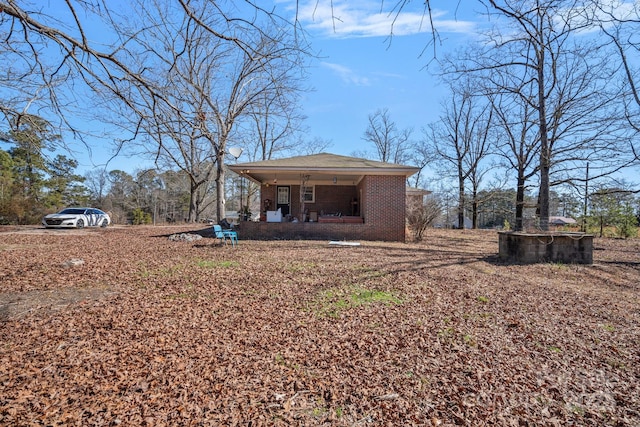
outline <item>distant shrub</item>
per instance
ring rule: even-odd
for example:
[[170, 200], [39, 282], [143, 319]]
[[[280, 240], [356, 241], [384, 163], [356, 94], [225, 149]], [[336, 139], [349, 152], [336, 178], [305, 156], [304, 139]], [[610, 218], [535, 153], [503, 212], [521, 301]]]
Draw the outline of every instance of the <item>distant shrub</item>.
[[152, 217], [150, 213], [144, 212], [141, 208], [137, 208], [132, 211], [133, 220], [132, 218], [132, 221], [133, 225], [151, 224], [152, 222]]
[[407, 224], [416, 242], [422, 241], [425, 230], [429, 227], [433, 225], [434, 221], [440, 216], [442, 208], [440, 202], [436, 199], [429, 199], [424, 202], [413, 201], [407, 205]]

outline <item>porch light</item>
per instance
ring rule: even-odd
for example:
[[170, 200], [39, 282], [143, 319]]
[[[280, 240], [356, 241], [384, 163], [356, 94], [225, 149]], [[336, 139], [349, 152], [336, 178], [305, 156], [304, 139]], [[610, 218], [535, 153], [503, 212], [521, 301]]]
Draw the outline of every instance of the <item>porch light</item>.
[[333, 184], [337, 184], [337, 178], [335, 175], [333, 178]]

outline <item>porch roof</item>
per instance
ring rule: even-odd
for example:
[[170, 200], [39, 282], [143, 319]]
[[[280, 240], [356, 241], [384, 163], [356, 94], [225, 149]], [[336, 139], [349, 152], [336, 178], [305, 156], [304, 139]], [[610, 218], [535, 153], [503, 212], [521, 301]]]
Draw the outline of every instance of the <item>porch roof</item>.
[[388, 175], [409, 177], [420, 170], [416, 167], [326, 153], [255, 162], [241, 163], [230, 165], [229, 169], [259, 184], [300, 184], [301, 175], [310, 175], [306, 184], [357, 184], [365, 175]]

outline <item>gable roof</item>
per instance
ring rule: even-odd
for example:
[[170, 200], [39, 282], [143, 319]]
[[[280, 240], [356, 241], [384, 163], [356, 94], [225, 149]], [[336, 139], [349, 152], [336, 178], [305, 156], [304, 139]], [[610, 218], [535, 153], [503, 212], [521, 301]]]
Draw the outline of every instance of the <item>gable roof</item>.
[[560, 216], [550, 216], [549, 219], [549, 223], [553, 225], [564, 225], [577, 224], [576, 220], [572, 218]]
[[229, 165], [229, 169], [258, 183], [274, 182], [285, 184], [300, 184], [300, 175], [309, 175], [309, 183], [321, 183], [335, 180], [342, 183], [347, 182], [357, 183], [364, 175], [399, 175], [408, 177], [419, 171], [418, 167], [409, 166], [325, 153], [279, 159]]

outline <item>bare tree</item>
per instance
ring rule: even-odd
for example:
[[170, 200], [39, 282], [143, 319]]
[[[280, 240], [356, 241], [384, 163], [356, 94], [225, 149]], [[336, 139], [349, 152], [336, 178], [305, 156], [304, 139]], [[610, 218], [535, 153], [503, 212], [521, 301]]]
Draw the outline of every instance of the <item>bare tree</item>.
[[251, 119], [251, 112], [256, 113], [255, 103], [259, 103], [265, 97], [289, 95], [299, 90], [296, 79], [292, 77], [303, 65], [300, 56], [303, 52], [298, 46], [286, 42], [288, 35], [280, 30], [275, 30], [274, 34], [268, 37], [262, 32], [255, 41], [255, 55], [248, 55], [244, 52], [239, 52], [228, 71], [226, 78], [219, 81], [215, 96], [207, 99], [207, 106], [211, 111], [211, 122], [205, 121], [214, 128], [206, 134], [216, 153], [216, 162], [217, 214], [219, 219], [224, 211], [224, 177], [225, 173], [224, 160], [227, 144], [234, 139], [235, 126], [241, 121]]
[[[407, 180], [407, 184], [418, 187], [422, 184], [424, 168], [434, 160], [434, 156], [425, 140], [413, 141], [411, 137], [413, 130], [409, 128], [399, 129], [396, 123], [392, 120], [388, 109], [384, 108], [376, 111], [368, 116], [368, 126], [364, 133], [363, 140], [369, 142], [375, 147], [377, 159], [381, 161], [399, 164], [410, 164], [419, 168], [419, 172]], [[368, 157], [367, 152], [354, 152], [353, 155], [363, 157]]]
[[487, 9], [489, 16], [497, 20], [500, 27], [486, 33], [484, 43], [464, 60], [452, 66], [453, 73], [481, 75], [485, 85], [491, 93], [520, 97], [536, 115], [532, 118], [539, 141], [538, 159], [539, 191], [538, 211], [540, 228], [548, 231], [549, 205], [550, 186], [580, 181], [586, 160], [598, 161], [599, 176], [613, 173], [631, 162], [617, 142], [626, 136], [620, 121], [622, 116], [615, 103], [621, 94], [610, 83], [617, 70], [609, 65], [599, 46], [580, 36], [579, 31], [589, 29], [589, 24], [578, 18], [581, 5], [580, 0], [534, 0], [530, 1], [510, 0], [480, 0]]
[[[426, 130], [426, 138], [430, 141], [431, 149], [437, 157], [444, 160], [442, 167], [443, 172], [452, 171], [457, 181], [458, 195], [458, 228], [464, 228], [465, 204], [465, 191], [466, 183], [469, 179], [472, 185], [474, 218], [477, 218], [477, 204], [476, 197], [483, 174], [481, 163], [486, 159], [490, 152], [489, 134], [492, 120], [492, 110], [486, 100], [471, 90], [471, 82], [467, 80], [458, 85], [450, 84], [451, 94], [451, 100], [443, 103], [444, 112], [439, 123], [433, 124]], [[473, 226], [478, 225], [475, 220]]]
[[[292, 37], [277, 42], [279, 48], [295, 48], [304, 43], [304, 34], [296, 18], [292, 21], [280, 15], [275, 8], [265, 7], [254, 0], [242, 0], [231, 5], [210, 0], [194, 1], [183, 0], [171, 1], [115, 3], [104, 0], [71, 0], [60, 3], [45, 4], [35, 1], [0, 0], [0, 29], [6, 36], [0, 40], [0, 57], [5, 67], [0, 83], [6, 94], [0, 102], [0, 114], [6, 118], [7, 123], [19, 123], [19, 117], [36, 106], [39, 112], [46, 110], [61, 117], [61, 126], [81, 137], [86, 130], [74, 123], [73, 117], [92, 108], [83, 108], [81, 100], [90, 100], [94, 97], [78, 95], [87, 89], [103, 96], [106, 92], [127, 107], [129, 116], [146, 117], [149, 102], [137, 103], [141, 98], [156, 103], [172, 104], [164, 91], [164, 85], [157, 85], [156, 70], [145, 61], [149, 53], [144, 34], [152, 30], [149, 22], [135, 20], [135, 16], [149, 16], [149, 10], [161, 9], [179, 22], [188, 16], [194, 27], [199, 27], [208, 33], [211, 40], [217, 40], [234, 46], [248, 57], [264, 62], [262, 45], [256, 42], [260, 37], [273, 40], [270, 28], [278, 28]], [[391, 39], [395, 22], [409, 2], [402, 0], [393, 5], [391, 14], [396, 15], [390, 27]], [[425, 1], [425, 16], [431, 17], [430, 1]], [[94, 28], [98, 26], [103, 28], [97, 37]], [[211, 15], [219, 17], [219, 21], [207, 19]], [[436, 30], [432, 28], [435, 41]]]
[[319, 137], [313, 137], [312, 139], [308, 140], [301, 137], [297, 141], [294, 151], [297, 155], [309, 155], [321, 153], [326, 152], [333, 143], [331, 140], [326, 139]]
[[[211, 143], [207, 127], [208, 98], [216, 95], [212, 92], [216, 79], [220, 79], [220, 71], [227, 67], [235, 45], [214, 37], [188, 15], [176, 16], [175, 10], [162, 8], [159, 3], [153, 6], [140, 4], [141, 13], [138, 18], [150, 27], [145, 31], [136, 35], [138, 44], [145, 46], [146, 54], [138, 60], [153, 69], [154, 75], [149, 77], [158, 93], [162, 93], [162, 100], [149, 93], [142, 92], [136, 107], [141, 114], [129, 117], [126, 110], [120, 112], [119, 117], [131, 120], [126, 127], [135, 135], [148, 141], [148, 150], [154, 155], [157, 166], [181, 171], [189, 178], [189, 209], [186, 221], [197, 222], [208, 205], [207, 199], [213, 200], [207, 191], [216, 171], [216, 146]], [[219, 15], [200, 16], [200, 21], [206, 21], [213, 25], [212, 21], [219, 20]]]
[[[148, 15], [148, 10], [162, 9], [179, 22], [181, 17], [186, 16], [209, 34], [210, 38], [228, 43], [256, 60], [264, 54], [256, 43], [256, 34], [263, 34], [268, 40], [271, 36], [262, 32], [263, 28], [274, 27], [292, 34], [289, 47], [297, 46], [303, 35], [296, 26], [276, 13], [274, 9], [264, 8], [251, 0], [245, 0], [224, 10], [224, 4], [211, 0], [194, 2], [185, 0], [172, 1], [115, 3], [104, 0], [73, 0], [49, 4], [33, 1], [0, 0], [0, 31], [4, 34], [0, 41], [0, 57], [7, 68], [0, 79], [0, 86], [7, 91], [0, 103], [0, 112], [8, 123], [15, 123], [31, 107], [61, 117], [61, 126], [82, 136], [82, 130], [74, 124], [73, 118], [80, 110], [74, 107], [90, 97], [75, 96], [85, 90], [94, 91], [101, 95], [107, 93], [129, 108], [128, 115], [145, 117], [145, 102], [140, 110], [137, 100], [141, 98], [151, 99], [155, 102], [168, 102], [156, 81], [155, 69], [143, 60], [148, 57], [143, 34], [151, 29], [147, 22], [135, 22], [135, 16]], [[101, 26], [103, 30], [96, 36], [95, 26]], [[209, 16], [219, 16], [219, 21], [210, 21]]]
[[[291, 106], [300, 92], [299, 79], [304, 69], [303, 57], [307, 52], [281, 28], [269, 27], [269, 21], [261, 28], [255, 21], [243, 29], [243, 43], [219, 37], [213, 29], [227, 26], [226, 17], [219, 8], [191, 10], [186, 13], [167, 2], [160, 2], [150, 5], [141, 0], [139, 7], [142, 12], [137, 18], [146, 25], [146, 30], [130, 34], [143, 49], [143, 53], [135, 59], [148, 67], [147, 78], [160, 98], [151, 93], [141, 92], [136, 100], [136, 113], [127, 126], [135, 138], [144, 137], [150, 142], [158, 164], [180, 169], [190, 178], [191, 198], [188, 221], [197, 221], [212, 199], [208, 191], [209, 183], [215, 179], [215, 198], [217, 219], [224, 218], [226, 209], [225, 174], [225, 157], [229, 144], [240, 145], [247, 137], [247, 128], [257, 129], [256, 120], [262, 115], [266, 127], [272, 124], [275, 130], [277, 114], [262, 108], [278, 106], [278, 113], [284, 114], [287, 105]], [[285, 124], [284, 133], [290, 132], [290, 124]], [[118, 115], [126, 118], [126, 110]]]
[[108, 172], [104, 169], [94, 169], [84, 174], [85, 181], [84, 182], [89, 191], [91, 199], [97, 204], [97, 207], [102, 207], [103, 202], [108, 190]]
[[401, 164], [407, 160], [407, 154], [410, 148], [410, 138], [412, 133], [412, 129], [398, 129], [396, 123], [391, 119], [389, 111], [386, 107], [385, 109], [380, 109], [368, 116], [368, 126], [362, 139], [373, 144], [376, 150], [377, 157], [380, 161]]
[[424, 172], [426, 167], [434, 162], [436, 158], [435, 154], [431, 148], [428, 139], [423, 138], [411, 144], [411, 149], [408, 155], [408, 163], [419, 168], [419, 171], [408, 179], [409, 184], [416, 188], [419, 188], [426, 185], [424, 184], [425, 177]]
[[[14, 91], [15, 96], [10, 104], [3, 104], [2, 112], [7, 117], [19, 117], [32, 105], [58, 115], [66, 128], [81, 134], [68, 115], [76, 103], [73, 97], [82, 81], [91, 89], [108, 91], [118, 97], [120, 101], [133, 107], [130, 96], [130, 89], [121, 76], [129, 76], [136, 84], [138, 89], [156, 93], [146, 80], [144, 70], [129, 62], [131, 40], [117, 37], [121, 34], [113, 26], [115, 15], [108, 13], [113, 9], [101, 0], [83, 2], [69, 1], [54, 5], [45, 6], [12, 1], [0, 1], [0, 24], [5, 31], [0, 46], [0, 53], [5, 64], [11, 64], [10, 78], [4, 81], [4, 87], [11, 86], [17, 77], [21, 83], [22, 93]], [[103, 40], [96, 42], [88, 34], [92, 22], [103, 22], [106, 27], [115, 30], [104, 32], [114, 36], [108, 43]]]
[[496, 153], [502, 157], [508, 169], [515, 171], [516, 179], [515, 223], [513, 227], [515, 231], [522, 231], [524, 227], [525, 194], [528, 188], [528, 182], [537, 175], [539, 170], [537, 160], [539, 158], [540, 140], [535, 118], [535, 112], [526, 99], [527, 95], [524, 91], [518, 96], [514, 97], [507, 94], [498, 94], [490, 97], [495, 119], [497, 134], [495, 145]]
[[[627, 123], [636, 131], [640, 133], [640, 80], [638, 76], [638, 70], [637, 61], [640, 56], [640, 41], [636, 36], [640, 28], [640, 7], [637, 2], [625, 4], [623, 8], [613, 2], [607, 2], [600, 0], [591, 0], [591, 9], [585, 8], [584, 19], [595, 24], [608, 39], [618, 57], [623, 69], [623, 76], [627, 83], [627, 89], [625, 95], [625, 107]], [[633, 139], [628, 145], [636, 160], [640, 162], [640, 148]]]
[[[300, 109], [297, 98], [297, 91], [290, 91], [286, 92], [274, 91], [260, 94], [249, 108], [248, 117], [245, 127], [249, 128], [243, 131], [243, 145], [246, 151], [251, 153], [250, 157], [252, 161], [270, 160], [277, 154], [295, 149], [296, 136], [305, 117], [299, 113]], [[293, 84], [293, 76], [290, 76], [290, 87], [302, 87], [301, 83]]]
[[[295, 152], [299, 143], [297, 137], [301, 131], [301, 124], [306, 118], [299, 112], [303, 110], [298, 106], [298, 89], [302, 88], [302, 76], [305, 69], [301, 68], [300, 79], [292, 74], [289, 75], [289, 83], [282, 86], [282, 90], [264, 92], [258, 95], [255, 100], [248, 108], [247, 120], [243, 120], [237, 137], [238, 141], [251, 161], [257, 161], [268, 160], [287, 152]], [[241, 194], [244, 198], [240, 206], [249, 207], [257, 202], [257, 196], [259, 192], [259, 185], [251, 181], [242, 179], [240, 184], [244, 187]]]

